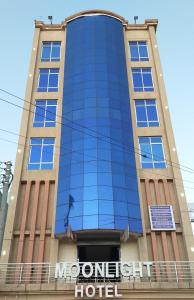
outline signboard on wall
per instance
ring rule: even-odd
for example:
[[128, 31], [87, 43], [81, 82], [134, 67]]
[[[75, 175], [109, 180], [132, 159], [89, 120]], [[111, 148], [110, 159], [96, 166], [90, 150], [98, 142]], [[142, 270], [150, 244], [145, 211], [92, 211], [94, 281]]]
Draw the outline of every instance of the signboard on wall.
[[149, 206], [149, 214], [150, 218], [151, 230], [161, 231], [163, 230], [165, 231], [176, 230], [174, 219], [172, 206], [170, 205], [151, 205], [153, 206]]

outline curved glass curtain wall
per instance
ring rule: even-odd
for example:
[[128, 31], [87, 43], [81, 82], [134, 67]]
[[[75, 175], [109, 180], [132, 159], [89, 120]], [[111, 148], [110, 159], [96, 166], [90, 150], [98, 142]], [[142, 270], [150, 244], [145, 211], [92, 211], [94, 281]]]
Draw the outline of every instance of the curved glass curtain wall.
[[132, 125], [129, 102], [129, 97], [125, 50], [122, 23], [116, 19], [106, 16], [85, 16], [70, 22], [67, 26], [66, 53], [65, 62], [64, 87], [62, 114], [64, 118], [61, 133], [61, 139], [58, 188], [55, 233], [60, 234], [64, 233], [70, 224], [73, 231], [82, 230], [99, 229], [124, 230], [128, 225], [131, 232], [141, 233], [142, 229], [137, 180], [135, 158], [133, 150], [133, 140]]

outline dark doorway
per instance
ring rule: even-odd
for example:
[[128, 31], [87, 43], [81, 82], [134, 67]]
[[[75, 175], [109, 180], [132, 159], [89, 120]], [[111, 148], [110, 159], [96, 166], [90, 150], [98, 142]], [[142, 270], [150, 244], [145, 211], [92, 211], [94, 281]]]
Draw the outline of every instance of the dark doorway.
[[111, 262], [118, 261], [119, 261], [119, 246], [115, 246], [105, 245], [107, 246], [101, 245], [90, 246], [92, 245], [88, 246], [78, 246], [78, 257], [80, 262], [108, 262], [113, 261]]

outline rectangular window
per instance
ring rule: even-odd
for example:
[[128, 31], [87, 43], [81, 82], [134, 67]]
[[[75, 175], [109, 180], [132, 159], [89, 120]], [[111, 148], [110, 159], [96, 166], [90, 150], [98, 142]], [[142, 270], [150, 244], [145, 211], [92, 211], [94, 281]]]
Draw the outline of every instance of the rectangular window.
[[60, 52], [61, 42], [43, 42], [42, 44], [41, 61], [44, 62], [56, 61], [60, 61]]
[[31, 138], [30, 143], [30, 149], [28, 166], [28, 170], [48, 170], [53, 169], [54, 151], [55, 138]]
[[139, 137], [139, 143], [141, 155], [141, 167], [144, 168], [166, 168], [166, 166], [164, 154], [162, 139], [161, 137]]
[[55, 127], [56, 125], [56, 114], [57, 104], [57, 100], [36, 100], [36, 105], [34, 114], [33, 127]]
[[173, 210], [171, 205], [152, 205], [154, 206], [149, 206], [149, 214], [150, 218], [151, 230], [161, 231], [174, 230], [176, 229], [174, 219]]
[[157, 101], [149, 99], [147, 100], [135, 100], [136, 117], [137, 127], [155, 127], [159, 126], [159, 122], [158, 117], [156, 102]]
[[145, 92], [154, 91], [154, 87], [153, 83], [152, 76], [151, 68], [132, 68], [133, 86], [135, 92]]
[[39, 69], [39, 75], [37, 91], [40, 92], [57, 92], [58, 90], [59, 73], [59, 69], [57, 68], [46, 69], [42, 68], [44, 69]]
[[148, 53], [147, 43], [144, 41], [131, 41], [133, 42], [129, 42], [130, 51], [131, 57], [131, 61], [147, 61], [149, 60]]

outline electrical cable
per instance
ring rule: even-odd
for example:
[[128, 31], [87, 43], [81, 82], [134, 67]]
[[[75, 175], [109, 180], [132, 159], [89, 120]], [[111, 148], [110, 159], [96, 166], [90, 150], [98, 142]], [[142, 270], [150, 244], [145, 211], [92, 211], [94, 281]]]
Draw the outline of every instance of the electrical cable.
[[[25, 148], [30, 148], [30, 145], [26, 145], [12, 141], [8, 140], [9, 139], [0, 138], [0, 140], [7, 142], [16, 144], [21, 146]], [[163, 174], [151, 172], [151, 174], [158, 175], [159, 175], [165, 178], [169, 179], [180, 180], [181, 182], [184, 181], [180, 178], [181, 179], [175, 178], [170, 177], [172, 176], [167, 176]], [[6, 130], [7, 133], [13, 134], [19, 136], [21, 136], [27, 140], [28, 140], [28, 138], [16, 133], [14, 133], [10, 131]], [[138, 170], [144, 173], [146, 173], [150, 174], [150, 172], [147, 172], [144, 170], [130, 166], [137, 171]], [[189, 189], [193, 190], [194, 188], [190, 187], [184, 186], [185, 189]], [[101, 161], [110, 162], [112, 161], [108, 160], [101, 159]], [[97, 160], [97, 157], [89, 156], [92, 157], [93, 157], [93, 161], [92, 162], [95, 160]], [[81, 160], [78, 161], [75, 161], [79, 163], [81, 162], [85, 162]], [[55, 147], [60, 149], [60, 147], [55, 145]], [[182, 185], [178, 185], [176, 182], [176, 185], [182, 187]], [[127, 176], [133, 178], [135, 177], [133, 176]], [[192, 181], [188, 181], [189, 183], [193, 183]], [[139, 191], [136, 189], [132, 190], [135, 191]], [[77, 152], [75, 149], [73, 152]], [[1, 127], [0, 130], [2, 130]], [[120, 164], [122, 163], [117, 163]], [[86, 155], [88, 156], [90, 155]], [[4, 132], [4, 129], [3, 130]], [[90, 164], [90, 161], [89, 162]]]
[[[114, 142], [118, 143], [118, 142], [110, 137], [109, 137], [98, 132], [92, 129], [75, 122], [63, 116], [55, 115], [70, 122], [76, 124], [76, 125], [94, 133], [102, 136], [109, 139], [109, 140], [113, 140]], [[174, 167], [182, 170], [183, 171], [191, 173], [194, 173], [194, 169], [189, 167], [170, 160], [165, 159], [166, 162], [170, 162], [169, 166], [173, 166], [173, 164], [177, 165], [180, 167], [174, 166]], [[7, 94], [20, 100], [36, 107], [36, 105], [31, 102], [5, 90], [0, 88], [0, 92], [1, 91]], [[138, 152], [138, 154], [134, 149], [133, 152], [137, 154], [142, 155], [142, 152], [147, 154], [151, 156], [152, 154], [146, 151], [141, 151], [141, 153]], [[69, 125], [58, 122], [55, 123], [59, 123], [62, 125], [67, 126], [71, 128]], [[157, 155], [153, 155], [156, 157], [160, 158], [164, 159], [163, 158]], [[139, 150], [140, 151], [139, 149], [133, 146], [131, 148]], [[126, 145], [127, 148], [130, 148], [130, 147], [131, 146]], [[119, 144], [118, 146], [122, 147], [124, 146]], [[88, 133], [84, 132], [85, 134], [89, 135]], [[186, 168], [188, 170], [186, 170], [182, 168]], [[131, 150], [130, 150], [128, 149], [128, 151], [133, 151]], [[50, 112], [51, 114], [53, 113], [51, 112]], [[96, 136], [91, 136], [94, 137]], [[104, 141], [107, 142], [109, 141]]]
[[[33, 111], [27, 109], [13, 103], [7, 100], [0, 98], [0, 100], [1, 100], [14, 106], [21, 108], [23, 110], [24, 110], [34, 113]], [[160, 175], [161, 176], [167, 178], [167, 176], [166, 175], [152, 172], [152, 174]], [[180, 177], [180, 179], [174, 177], [175, 180], [178, 180], [182, 182], [183, 181]], [[148, 172], [145, 171], [141, 169], [139, 169], [141, 172], [148, 173]], [[135, 153], [141, 156], [145, 156], [139, 153]], [[4, 139], [4, 141], [11, 142], [8, 140]], [[74, 130], [78, 130], [77, 129], [70, 127], [71, 128]], [[73, 151], [70, 152], [79, 152], [75, 150]], [[194, 188], [188, 187], [186, 188], [192, 189]], [[58, 122], [59, 124], [63, 125], [62, 123]], [[187, 171], [187, 172], [192, 173], [194, 172]], [[169, 179], [170, 177], [170, 179], [173, 177], [168, 176]], [[191, 181], [188, 181], [187, 179], [187, 182], [191, 183]], [[22, 136], [23, 137], [26, 139], [27, 139], [26, 137]], [[43, 116], [43, 115], [38, 114], [38, 115]], [[15, 133], [15, 135], [19, 135], [17, 134]], [[121, 145], [118, 146], [122, 147]], [[63, 154], [65, 155], [68, 153]], [[184, 180], [185, 181], [186, 183], [186, 180]], [[80, 131], [79, 129], [78, 131]], [[93, 135], [92, 137], [94, 137]], [[95, 158], [96, 160], [96, 157]], [[136, 169], [137, 171], [137, 168]], [[150, 174], [150, 171], [149, 173]]]

